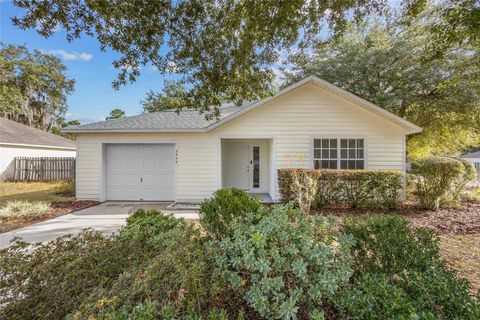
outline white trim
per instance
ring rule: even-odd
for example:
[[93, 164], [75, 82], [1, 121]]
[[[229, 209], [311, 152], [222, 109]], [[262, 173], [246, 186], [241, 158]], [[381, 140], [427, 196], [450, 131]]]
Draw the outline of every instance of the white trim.
[[340, 139], [364, 139], [364, 159], [363, 157], [364, 165], [364, 170], [369, 170], [368, 163], [369, 156], [368, 149], [368, 135], [362, 134], [337, 134], [339, 135], [331, 134], [326, 135], [310, 135], [310, 150], [309, 156], [310, 164], [309, 168], [314, 168], [314, 139], [337, 139], [337, 169], [340, 169], [340, 163], [341, 157], [340, 148], [341, 150], [340, 143]]
[[76, 147], [64, 147], [58, 146], [42, 145], [28, 144], [12, 143], [0, 142], [0, 145], [12, 146], [25, 147], [33, 148], [52, 149], [67, 150], [76, 151]]
[[202, 132], [207, 132], [206, 128], [194, 129], [77, 129], [74, 128], [70, 129], [63, 129], [62, 132], [71, 133], [93, 133], [104, 132], [123, 133], [121, 132], [128, 133], [134, 133], [138, 132], [143, 133], [149, 132], [172, 133], [179, 133]]
[[277, 173], [276, 167], [277, 161], [277, 155], [276, 151], [277, 147], [276, 142], [277, 144], [276, 138], [273, 138], [269, 141], [271, 141], [271, 145], [270, 152], [271, 152], [270, 157], [271, 162], [270, 166], [271, 170], [270, 179], [269, 193], [273, 201], [277, 201], [277, 190], [278, 186]]
[[102, 156], [100, 170], [101, 181], [100, 196], [100, 201], [103, 202], [107, 200], [106, 197], [106, 145], [111, 144], [155, 144], [159, 145], [166, 144], [173, 144], [175, 152], [174, 178], [174, 198], [172, 201], [176, 202], [178, 199], [178, 142], [175, 140], [115, 140], [108, 139], [100, 141], [100, 149]]

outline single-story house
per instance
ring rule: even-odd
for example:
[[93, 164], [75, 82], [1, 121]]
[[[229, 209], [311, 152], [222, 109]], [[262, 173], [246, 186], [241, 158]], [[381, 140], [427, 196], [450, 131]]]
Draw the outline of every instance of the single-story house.
[[76, 145], [74, 141], [64, 138], [60, 136], [31, 127], [4, 118], [0, 118], [0, 181], [9, 180], [13, 179], [14, 173], [14, 159], [17, 157], [76, 157]]
[[326, 81], [313, 76], [304, 79], [263, 100], [238, 106], [226, 104], [221, 107], [220, 119], [208, 121], [195, 110], [183, 110], [178, 114], [174, 111], [163, 111], [84, 125], [65, 130], [77, 135], [76, 191], [78, 199], [107, 200], [158, 200], [184, 202], [196, 202], [210, 196], [218, 188], [234, 186], [278, 201], [277, 182], [277, 169], [295, 167], [345, 169], [382, 169], [405, 170], [406, 135], [422, 131], [419, 127]]

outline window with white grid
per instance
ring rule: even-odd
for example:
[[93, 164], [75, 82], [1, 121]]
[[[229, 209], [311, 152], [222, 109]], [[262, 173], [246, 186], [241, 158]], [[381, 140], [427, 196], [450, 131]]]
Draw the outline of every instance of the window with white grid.
[[338, 169], [338, 143], [337, 139], [314, 139], [314, 169]]
[[321, 139], [314, 139], [313, 161], [315, 169], [365, 169], [365, 148], [364, 139], [352, 138], [323, 138]]

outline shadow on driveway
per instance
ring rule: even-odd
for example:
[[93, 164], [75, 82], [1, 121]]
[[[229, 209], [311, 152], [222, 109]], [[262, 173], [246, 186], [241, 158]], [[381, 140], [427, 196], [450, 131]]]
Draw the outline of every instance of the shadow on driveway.
[[[0, 234], [0, 248], [4, 248], [9, 246], [12, 239], [19, 236], [29, 243], [42, 242], [47, 242], [63, 235], [79, 233], [84, 229], [90, 228], [99, 231], [105, 235], [109, 235], [115, 232], [126, 223], [126, 218], [135, 211], [140, 208], [149, 209], [156, 209], [164, 211], [167, 206], [171, 204], [170, 202], [105, 202], [98, 205], [73, 212], [62, 216], [25, 227]], [[197, 212], [180, 212], [173, 215], [190, 219], [198, 219]]]

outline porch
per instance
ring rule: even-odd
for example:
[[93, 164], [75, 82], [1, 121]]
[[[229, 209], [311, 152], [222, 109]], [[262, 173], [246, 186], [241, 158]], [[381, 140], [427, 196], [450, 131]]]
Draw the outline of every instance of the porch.
[[221, 138], [221, 188], [234, 187], [245, 191], [252, 195], [259, 196], [263, 202], [268, 203], [272, 203], [274, 198], [273, 193], [274, 187], [272, 182], [273, 156], [272, 148], [273, 144], [273, 139], [263, 138], [250, 138], [246, 139], [230, 138]]

